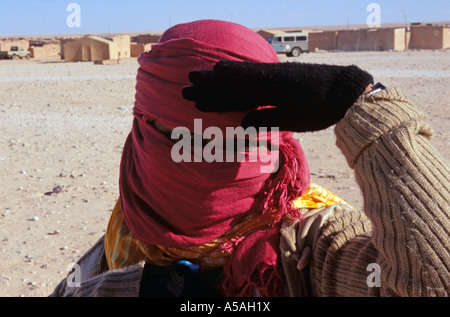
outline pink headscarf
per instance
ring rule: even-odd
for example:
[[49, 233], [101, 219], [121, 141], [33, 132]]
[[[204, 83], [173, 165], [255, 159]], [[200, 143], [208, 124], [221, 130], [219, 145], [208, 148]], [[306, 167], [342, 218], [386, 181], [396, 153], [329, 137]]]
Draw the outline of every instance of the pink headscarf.
[[[229, 60], [277, 63], [279, 59], [269, 44], [255, 32], [238, 24], [214, 20], [202, 20], [173, 26], [163, 34], [158, 44], [153, 45], [151, 51], [141, 54], [137, 79], [133, 125], [124, 147], [120, 171], [120, 193], [123, 213], [127, 224], [132, 233], [146, 243], [172, 247], [179, 247], [200, 245], [219, 237], [237, 223], [248, 213], [257, 209], [263, 214], [276, 209], [279, 215], [275, 223], [286, 213], [296, 214], [289, 202], [304, 191], [309, 183], [309, 170], [303, 151], [290, 132], [280, 132], [279, 146], [280, 156], [280, 169], [275, 173], [261, 173], [261, 167], [268, 164], [262, 158], [254, 162], [173, 162], [171, 155], [171, 149], [177, 140], [172, 140], [155, 129], [150, 123], [155, 120], [170, 127], [185, 127], [194, 132], [194, 119], [202, 119], [202, 129], [212, 126], [220, 128], [225, 133], [226, 127], [239, 127], [245, 112], [204, 113], [197, 110], [192, 102], [185, 100], [182, 96], [182, 89], [190, 84], [188, 76], [192, 70], [210, 70], [219, 60]], [[267, 268], [277, 276], [277, 234], [272, 230], [261, 230], [247, 237], [237, 246], [225, 268], [225, 290], [227, 295], [246, 295], [253, 286], [270, 295], [268, 281], [255, 282], [254, 270], [263, 271]], [[271, 132], [258, 137], [270, 138]]]

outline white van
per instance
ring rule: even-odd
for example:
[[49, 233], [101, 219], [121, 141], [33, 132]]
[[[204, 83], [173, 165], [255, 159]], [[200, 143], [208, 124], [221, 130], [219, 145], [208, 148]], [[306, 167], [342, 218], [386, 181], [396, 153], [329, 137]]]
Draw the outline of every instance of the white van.
[[301, 55], [301, 53], [309, 51], [308, 46], [308, 34], [303, 32], [290, 32], [284, 33], [274, 35], [269, 37], [268, 41], [276, 52], [280, 54], [285, 54], [289, 56], [297, 57]]

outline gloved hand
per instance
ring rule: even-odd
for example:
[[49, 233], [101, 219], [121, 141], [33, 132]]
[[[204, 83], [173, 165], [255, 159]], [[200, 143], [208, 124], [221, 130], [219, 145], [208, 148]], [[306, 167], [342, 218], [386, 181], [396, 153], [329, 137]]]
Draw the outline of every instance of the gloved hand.
[[259, 106], [272, 105], [244, 116], [241, 127], [246, 128], [250, 126], [261, 127], [277, 127], [282, 131], [306, 132], [324, 129], [338, 122], [345, 114], [369, 84], [373, 83], [373, 77], [368, 73], [355, 66], [339, 66], [319, 64], [293, 63], [263, 63], [224, 61], [220, 61], [214, 67], [212, 71], [194, 71], [190, 73], [189, 78], [193, 85], [183, 89], [183, 95], [185, 99], [194, 101], [198, 109], [205, 112], [219, 112], [251, 110]]

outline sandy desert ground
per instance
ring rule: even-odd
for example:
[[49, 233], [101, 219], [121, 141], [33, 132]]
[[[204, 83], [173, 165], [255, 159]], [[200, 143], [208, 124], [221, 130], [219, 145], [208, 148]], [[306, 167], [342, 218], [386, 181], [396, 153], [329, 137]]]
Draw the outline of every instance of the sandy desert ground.
[[[119, 65], [95, 65], [91, 62], [69, 63], [51, 60], [14, 61], [0, 60], [0, 255], [0, 296], [7, 297], [23, 296], [28, 297], [47, 296], [67, 274], [68, 266], [75, 262], [93, 243], [103, 235], [113, 206], [118, 196], [118, 169], [123, 144], [131, 126], [136, 71], [138, 66], [136, 59], [121, 60]], [[302, 55], [297, 61], [338, 64], [342, 65], [355, 64], [371, 72], [377, 81], [382, 81], [386, 86], [401, 86], [416, 106], [428, 114], [435, 132], [432, 142], [446, 159], [450, 159], [450, 92], [450, 51], [407, 51], [403, 52], [321, 52]], [[298, 135], [309, 161], [313, 180], [334, 192], [358, 209], [363, 209], [363, 201], [352, 173], [336, 146], [332, 127], [323, 131]], [[281, 55], [280, 60], [288, 60]]]

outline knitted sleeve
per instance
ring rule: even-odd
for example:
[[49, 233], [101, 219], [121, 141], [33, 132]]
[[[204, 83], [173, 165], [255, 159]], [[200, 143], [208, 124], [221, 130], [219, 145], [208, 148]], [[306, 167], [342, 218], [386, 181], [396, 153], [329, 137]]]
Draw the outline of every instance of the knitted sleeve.
[[383, 296], [450, 296], [450, 167], [429, 142], [433, 132], [424, 114], [415, 108], [400, 89], [389, 89], [373, 95], [359, 99], [336, 126], [337, 144], [353, 169], [364, 198], [364, 212], [372, 225], [371, 233], [361, 234], [351, 225], [359, 223], [345, 218], [351, 217], [351, 212], [339, 213], [327, 223], [315, 247], [312, 280], [315, 295], [334, 296], [378, 295]]

